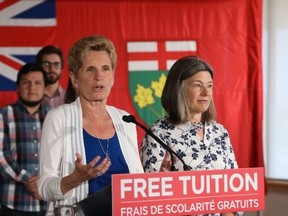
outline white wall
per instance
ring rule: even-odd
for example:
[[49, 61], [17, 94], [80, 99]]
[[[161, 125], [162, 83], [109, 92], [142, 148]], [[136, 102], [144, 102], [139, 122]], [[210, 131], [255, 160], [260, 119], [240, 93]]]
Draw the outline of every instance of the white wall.
[[264, 86], [264, 126], [263, 130], [264, 136], [265, 160], [266, 166], [266, 174], [268, 178], [288, 179], [288, 9], [288, 0], [264, 0], [263, 3], [264, 7], [263, 14], [263, 52]]

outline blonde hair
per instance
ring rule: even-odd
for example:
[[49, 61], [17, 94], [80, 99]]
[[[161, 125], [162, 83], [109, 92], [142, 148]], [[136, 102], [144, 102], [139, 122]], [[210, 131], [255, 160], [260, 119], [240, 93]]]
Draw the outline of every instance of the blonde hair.
[[71, 71], [75, 74], [77, 74], [77, 71], [81, 68], [82, 64], [82, 60], [85, 54], [89, 51], [106, 51], [111, 59], [112, 68], [114, 71], [116, 66], [117, 60], [117, 56], [115, 48], [113, 42], [110, 40], [101, 35], [93, 35], [82, 38], [76, 42], [74, 44], [69, 50], [68, 57], [68, 63], [69, 71]]

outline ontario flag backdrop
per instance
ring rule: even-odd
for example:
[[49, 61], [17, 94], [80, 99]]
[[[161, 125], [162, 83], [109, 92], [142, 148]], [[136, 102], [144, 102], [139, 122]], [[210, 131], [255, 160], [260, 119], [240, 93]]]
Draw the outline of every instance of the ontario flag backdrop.
[[[118, 55], [118, 61], [114, 86], [108, 101], [112, 105], [126, 110], [148, 126], [154, 121], [165, 114], [161, 107], [160, 100], [163, 86], [165, 82], [168, 70], [176, 59], [186, 55], [196, 55], [210, 63], [215, 70], [214, 87], [214, 98], [217, 111], [217, 121], [221, 123], [228, 129], [238, 162], [240, 167], [250, 167], [263, 166], [262, 139], [262, 61], [261, 57], [262, 13], [262, 0], [202, 0], [130, 1], [120, 0], [116, 1], [66, 0], [56, 1], [24, 0], [1, 0], [0, 5], [0, 107], [16, 101], [17, 96], [15, 89], [15, 82], [18, 70], [25, 62], [34, 61], [36, 52], [43, 46], [50, 44], [58, 45], [67, 57], [68, 49], [79, 38], [93, 34], [100, 34], [109, 38], [114, 42]], [[61, 84], [66, 88], [68, 77], [67, 64], [64, 68]], [[144, 134], [138, 127], [139, 145]]]

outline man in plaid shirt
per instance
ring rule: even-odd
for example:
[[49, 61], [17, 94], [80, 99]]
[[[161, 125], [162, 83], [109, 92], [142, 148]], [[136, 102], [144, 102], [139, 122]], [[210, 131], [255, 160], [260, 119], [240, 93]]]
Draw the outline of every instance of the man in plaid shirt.
[[0, 110], [0, 202], [1, 206], [0, 213], [1, 216], [44, 216], [46, 211], [47, 204], [41, 198], [38, 192], [38, 153], [40, 145], [41, 130], [44, 119], [48, 111], [48, 107], [40, 105], [43, 97], [46, 84], [46, 74], [41, 67], [33, 63], [26, 63], [20, 70], [17, 77], [17, 90], [19, 98], [14, 104], [4, 107]]

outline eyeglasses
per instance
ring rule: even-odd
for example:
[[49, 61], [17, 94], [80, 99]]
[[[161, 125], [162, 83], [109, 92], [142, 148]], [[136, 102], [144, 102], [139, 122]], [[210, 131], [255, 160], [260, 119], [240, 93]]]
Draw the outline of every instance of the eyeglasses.
[[45, 68], [46, 68], [54, 66], [54, 68], [58, 69], [61, 68], [62, 65], [61, 62], [54, 62], [45, 61], [41, 63], [43, 64], [41, 65]]

